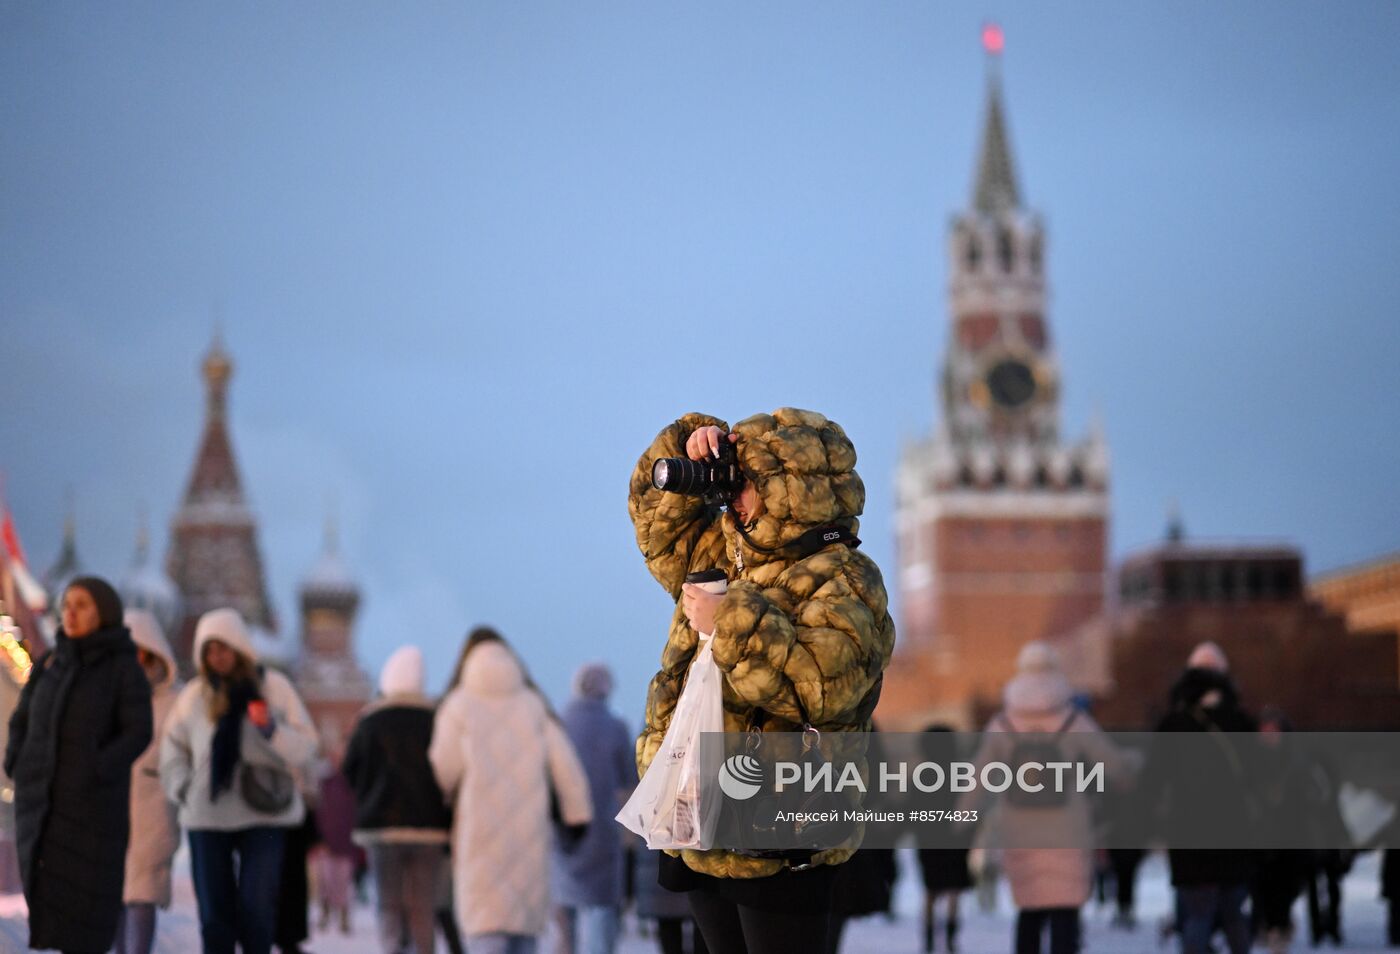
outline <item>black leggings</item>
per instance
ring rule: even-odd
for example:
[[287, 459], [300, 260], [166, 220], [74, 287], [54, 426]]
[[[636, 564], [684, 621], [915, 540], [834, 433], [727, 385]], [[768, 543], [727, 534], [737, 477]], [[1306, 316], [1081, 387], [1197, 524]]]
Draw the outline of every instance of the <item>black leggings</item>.
[[734, 904], [712, 892], [700, 889], [688, 892], [688, 898], [698, 927], [711, 954], [809, 954], [826, 951], [828, 942], [828, 913], [822, 912], [797, 914], [763, 911]]
[[692, 943], [691, 954], [708, 954], [704, 940], [697, 925], [689, 918], [657, 918], [657, 936], [661, 954], [686, 954], [684, 925], [690, 921]]
[[1080, 950], [1080, 913], [1078, 908], [1057, 908], [1021, 909], [1017, 917], [1015, 947], [1016, 954], [1039, 954], [1043, 949], [1041, 936], [1048, 926], [1050, 943], [1049, 954], [1074, 954]]

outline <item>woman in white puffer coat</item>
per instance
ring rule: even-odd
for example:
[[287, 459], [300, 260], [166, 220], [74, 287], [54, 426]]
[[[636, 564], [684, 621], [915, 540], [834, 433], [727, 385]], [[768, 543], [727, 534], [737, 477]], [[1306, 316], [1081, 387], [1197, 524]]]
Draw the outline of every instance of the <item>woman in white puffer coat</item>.
[[165, 722], [175, 702], [177, 672], [173, 652], [157, 619], [148, 610], [125, 609], [124, 620], [136, 645], [139, 660], [151, 686], [154, 730], [152, 742], [131, 768], [130, 837], [126, 858], [123, 898], [124, 908], [115, 944], [115, 954], [150, 954], [155, 939], [156, 909], [170, 907], [172, 893], [171, 864], [179, 843], [180, 831], [174, 804], [169, 802], [161, 786], [159, 769], [160, 741]]
[[563, 824], [577, 827], [593, 820], [587, 777], [568, 738], [526, 676], [524, 668], [504, 641], [494, 636], [469, 647], [458, 682], [441, 704], [435, 719], [429, 757], [438, 784], [453, 807], [452, 858], [456, 911], [471, 954], [533, 954], [549, 913], [549, 869], [552, 840], [551, 791], [556, 796]]

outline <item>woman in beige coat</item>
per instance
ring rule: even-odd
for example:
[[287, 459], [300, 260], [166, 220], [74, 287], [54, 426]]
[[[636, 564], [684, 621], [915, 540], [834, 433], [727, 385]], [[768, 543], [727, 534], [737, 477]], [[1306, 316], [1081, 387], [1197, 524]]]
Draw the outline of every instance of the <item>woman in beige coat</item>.
[[550, 849], [552, 844], [551, 793], [556, 797], [564, 825], [586, 825], [593, 818], [587, 778], [572, 745], [538, 693], [530, 685], [522, 665], [504, 641], [493, 639], [475, 644], [467, 655], [458, 684], [448, 694], [436, 714], [429, 756], [437, 782], [453, 807], [452, 857], [456, 910], [472, 954], [532, 954], [547, 920]]
[[154, 943], [157, 908], [169, 908], [172, 893], [171, 874], [172, 860], [179, 844], [180, 831], [174, 804], [168, 801], [160, 783], [159, 763], [161, 734], [176, 697], [176, 668], [173, 653], [158, 621], [149, 611], [127, 608], [123, 618], [136, 645], [139, 659], [151, 686], [154, 734], [152, 742], [131, 768], [130, 835], [126, 858], [123, 898], [124, 908], [115, 944], [115, 954], [150, 954]]

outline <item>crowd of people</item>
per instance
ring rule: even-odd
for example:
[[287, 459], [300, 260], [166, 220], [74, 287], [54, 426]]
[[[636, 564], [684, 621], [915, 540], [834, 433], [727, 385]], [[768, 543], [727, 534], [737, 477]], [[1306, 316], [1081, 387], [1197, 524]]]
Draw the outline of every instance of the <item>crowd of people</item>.
[[[855, 536], [865, 497], [850, 441], [838, 426], [815, 412], [783, 409], [735, 424], [692, 413], [664, 429], [637, 463], [628, 506], [646, 566], [677, 604], [638, 738], [608, 706], [613, 676], [602, 662], [582, 666], [563, 711], [555, 712], [515, 648], [489, 626], [469, 633], [442, 698], [427, 695], [422, 650], [403, 645], [384, 661], [375, 697], [342, 745], [321, 739], [291, 680], [260, 660], [240, 613], [226, 607], [203, 614], [194, 632], [194, 676], [180, 688], [171, 647], [151, 614], [126, 609], [111, 585], [93, 576], [72, 580], [61, 597], [61, 627], [52, 651], [38, 659], [12, 718], [3, 769], [14, 779], [18, 851], [33, 949], [151, 954], [159, 910], [171, 904], [174, 857], [184, 834], [205, 954], [298, 954], [314, 899], [323, 929], [348, 929], [358, 872], [373, 878], [379, 941], [385, 953], [534, 954], [548, 932], [564, 954], [613, 954], [627, 903], [652, 923], [661, 954], [837, 952], [848, 919], [890, 910], [896, 868], [892, 851], [847, 844], [813, 851], [651, 850], [612, 820], [662, 745], [702, 638], [723, 675], [723, 719], [726, 732], [869, 732], [895, 637], [881, 576]], [[1120, 927], [1135, 928], [1133, 887], [1142, 849], [1104, 849], [1086, 800], [1020, 800], [1014, 791], [996, 807], [1002, 832], [1055, 824], [1072, 846], [1050, 848], [964, 843], [917, 845], [926, 898], [919, 929], [923, 950], [959, 948], [959, 895], [1000, 871], [1019, 910], [1009, 946], [1018, 954], [1071, 954], [1082, 947], [1080, 909], [1113, 881]], [[1306, 892], [1314, 942], [1343, 940], [1339, 887], [1351, 853], [1174, 849], [1168, 854], [1177, 907], [1168, 926], [1185, 954], [1204, 954], [1220, 934], [1231, 954], [1243, 954], [1257, 937], [1286, 950], [1294, 901]], [[1167, 792], [1165, 828], [1247, 809], [1165, 775], [1162, 765], [1114, 745], [1078, 701], [1052, 647], [1032, 642], [1022, 650], [999, 712], [986, 724], [976, 760], [1014, 760], [1026, 736], [1049, 739], [1059, 752], [1104, 764], [1114, 785]], [[1282, 712], [1246, 713], [1219, 646], [1198, 646], [1171, 689], [1159, 732], [1257, 733], [1266, 740], [1291, 729]], [[655, 467], [673, 461], [733, 461], [725, 500], [662, 489]], [[1256, 789], [1280, 800], [1297, 794], [1296, 765], [1268, 763]], [[1389, 851], [1384, 866], [1392, 944], [1400, 945], [1400, 865]], [[932, 726], [922, 737], [925, 757], [944, 763], [959, 754], [949, 726]], [[729, 583], [723, 596], [686, 582], [691, 573], [720, 569]], [[1226, 741], [1218, 772], [1233, 771]]]

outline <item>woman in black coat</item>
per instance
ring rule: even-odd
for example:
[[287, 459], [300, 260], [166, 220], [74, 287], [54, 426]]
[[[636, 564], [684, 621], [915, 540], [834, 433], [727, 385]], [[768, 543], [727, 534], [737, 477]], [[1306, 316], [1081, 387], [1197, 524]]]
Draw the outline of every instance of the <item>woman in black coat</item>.
[[4, 769], [14, 779], [17, 846], [25, 897], [29, 906], [30, 948], [102, 953], [112, 945], [122, 907], [124, 866], [129, 830], [130, 768], [152, 739], [151, 691], [138, 660], [135, 645], [123, 623], [121, 601], [110, 585], [97, 578], [79, 578], [70, 583], [62, 599], [62, 624], [53, 651], [35, 665], [11, 720]]

